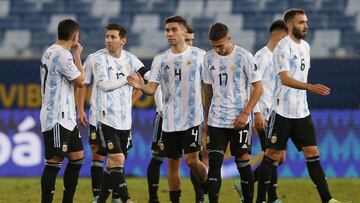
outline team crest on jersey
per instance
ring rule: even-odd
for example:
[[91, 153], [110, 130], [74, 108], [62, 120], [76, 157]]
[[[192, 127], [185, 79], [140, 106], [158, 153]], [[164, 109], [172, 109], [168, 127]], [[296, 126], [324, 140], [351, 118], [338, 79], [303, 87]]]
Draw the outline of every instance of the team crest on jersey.
[[66, 65], [67, 65], [67, 69], [68, 67], [69, 69], [73, 67], [72, 66], [73, 62], [70, 60], [69, 60]]
[[222, 65], [221, 67], [220, 65], [220, 70], [226, 70], [226, 66]]
[[96, 138], [96, 132], [91, 132], [90, 136], [91, 140], [95, 140]]
[[63, 152], [67, 152], [68, 148], [69, 147], [65, 144], [63, 145], [62, 146], [62, 150]]
[[215, 70], [215, 68], [216, 67], [212, 66], [210, 67], [210, 71]]
[[231, 66], [230, 70], [232, 73], [236, 72], [236, 66], [234, 65], [232, 66]]
[[271, 139], [271, 143], [276, 143], [277, 139], [277, 135], [275, 134], [273, 135], [272, 135]]
[[187, 66], [191, 67], [192, 63], [191, 60], [188, 60], [186, 64], [187, 64]]
[[114, 148], [114, 144], [112, 142], [108, 142], [107, 145], [109, 150], [115, 149]]

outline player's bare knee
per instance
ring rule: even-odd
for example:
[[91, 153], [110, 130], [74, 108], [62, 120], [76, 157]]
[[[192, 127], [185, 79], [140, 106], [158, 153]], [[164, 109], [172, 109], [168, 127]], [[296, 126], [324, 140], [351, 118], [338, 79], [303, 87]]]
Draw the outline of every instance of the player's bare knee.
[[125, 157], [123, 153], [119, 153], [115, 154], [109, 154], [108, 156], [109, 162], [108, 162], [111, 168], [112, 167], [123, 167], [124, 165], [124, 163]]
[[284, 163], [286, 160], [286, 151], [281, 151], [280, 159], [278, 161], [279, 166], [280, 165]]
[[236, 157], [237, 162], [238, 161], [242, 161], [249, 160], [250, 159], [250, 155], [247, 153], [245, 153], [241, 155]]
[[71, 152], [68, 154], [70, 160], [77, 160], [85, 158], [84, 157], [84, 153], [82, 149], [81, 151]]
[[318, 146], [305, 146], [307, 147], [303, 147], [302, 150], [304, 154], [305, 158], [313, 157], [318, 156], [320, 156], [319, 151], [317, 147]]
[[198, 156], [197, 158], [196, 154], [190, 153], [191, 154], [186, 154], [185, 157], [185, 162], [187, 166], [191, 168], [195, 168], [197, 166], [198, 162]]
[[180, 159], [174, 159], [168, 158], [168, 170], [172, 172], [175, 172], [179, 170], [180, 163]]
[[48, 159], [46, 159], [46, 162], [53, 163], [62, 163], [62, 162], [64, 158], [65, 157], [53, 156], [52, 158]]
[[267, 148], [269, 149], [266, 149], [265, 155], [275, 161], [279, 161], [281, 155], [281, 151], [273, 149]]
[[96, 153], [92, 153], [92, 160], [103, 161], [104, 161], [105, 157], [101, 155], [100, 155], [95, 152]]

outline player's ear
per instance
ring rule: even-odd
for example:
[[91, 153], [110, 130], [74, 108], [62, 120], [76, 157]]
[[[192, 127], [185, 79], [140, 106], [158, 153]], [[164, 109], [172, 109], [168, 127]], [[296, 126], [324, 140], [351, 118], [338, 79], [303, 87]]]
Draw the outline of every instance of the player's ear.
[[123, 46], [127, 43], [127, 39], [128, 38], [124, 37], [122, 39], [121, 37], [121, 42]]

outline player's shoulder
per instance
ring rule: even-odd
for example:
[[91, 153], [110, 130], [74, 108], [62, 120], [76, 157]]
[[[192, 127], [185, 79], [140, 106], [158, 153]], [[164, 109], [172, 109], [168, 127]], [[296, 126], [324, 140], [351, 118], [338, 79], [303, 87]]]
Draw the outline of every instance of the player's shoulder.
[[259, 50], [256, 52], [254, 56], [256, 57], [254, 58], [262, 57], [271, 53], [271, 51], [266, 47], [268, 46], [265, 46], [263, 47]]
[[291, 38], [288, 36], [284, 37], [284, 38], [280, 40], [276, 46], [277, 49], [283, 49], [292, 45]]
[[244, 48], [243, 48], [239, 46], [235, 45], [234, 49], [236, 56], [242, 58], [253, 59], [254, 57], [249, 51]]
[[107, 53], [106, 49], [101, 49], [97, 51], [88, 55], [88, 58], [93, 58], [103, 56], [107, 54]]
[[170, 53], [170, 49], [168, 49], [164, 51], [156, 55], [155, 54], [154, 60], [157, 60], [166, 58]]
[[126, 55], [125, 56], [125, 57], [138, 58], [136, 55], [126, 50], [123, 50], [122, 54]]
[[210, 49], [212, 50], [207, 51], [204, 56], [204, 58], [214, 58], [216, 55], [216, 53], [214, 49]]
[[308, 42], [302, 39], [301, 42], [301, 43], [308, 51], [310, 48], [310, 46]]
[[193, 46], [189, 46], [189, 47], [192, 52], [196, 52], [202, 54], [203, 56], [206, 52], [206, 51], [197, 47]]

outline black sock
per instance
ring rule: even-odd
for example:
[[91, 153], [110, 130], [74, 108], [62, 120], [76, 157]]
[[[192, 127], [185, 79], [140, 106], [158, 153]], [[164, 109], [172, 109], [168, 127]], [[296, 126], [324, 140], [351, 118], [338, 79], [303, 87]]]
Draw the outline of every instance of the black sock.
[[210, 152], [208, 156], [209, 158], [209, 162], [208, 181], [208, 193], [210, 202], [218, 202], [219, 194], [220, 189], [222, 180], [221, 179], [221, 168], [223, 161], [224, 156], [222, 153], [216, 152]]
[[237, 168], [241, 178], [241, 186], [242, 192], [244, 199], [244, 203], [251, 203], [253, 202], [254, 190], [254, 178], [250, 163], [250, 161], [248, 160], [237, 160], [236, 162]]
[[147, 169], [147, 177], [149, 196], [149, 202], [153, 201], [154, 200], [158, 200], [158, 196], [157, 193], [159, 185], [160, 171], [160, 167], [163, 162], [162, 160], [157, 159], [153, 157], [150, 162]]
[[259, 203], [266, 201], [266, 193], [268, 189], [269, 183], [270, 185], [271, 174], [273, 171], [274, 164], [275, 166], [277, 162], [273, 160], [265, 155], [264, 155], [263, 159], [259, 167], [258, 178], [258, 187], [257, 192], [258, 190], [257, 198], [256, 202]]
[[190, 177], [192, 184], [194, 188], [196, 200], [196, 202], [201, 201], [205, 200], [204, 199], [204, 191], [201, 183], [192, 171], [191, 169], [190, 172]]
[[270, 184], [268, 188], [268, 202], [273, 202], [278, 199], [277, 192], [276, 194], [277, 184], [277, 178], [278, 180], [277, 171], [278, 166], [275, 163], [271, 177]]
[[63, 198], [63, 203], [71, 203], [73, 202], [73, 198], [76, 190], [76, 187], [78, 183], [79, 173], [83, 163], [84, 159], [83, 157], [82, 159], [76, 160], [69, 160], [66, 167], [63, 178], [64, 185]]
[[181, 190], [176, 190], [178, 191], [169, 191], [170, 199], [171, 202], [174, 203], [178, 203], [180, 202]]
[[103, 161], [96, 160], [92, 160], [91, 167], [91, 177], [92, 187], [93, 197], [98, 196], [100, 192], [101, 183], [103, 174]]
[[127, 186], [125, 179], [124, 172], [124, 168], [122, 167], [115, 167], [110, 169], [111, 173], [110, 172], [111, 182], [111, 188], [114, 190], [112, 191], [118, 193], [122, 201], [122, 202], [126, 202], [129, 198], [129, 196]]
[[260, 165], [253, 171], [254, 178], [254, 182], [257, 182], [258, 180], [258, 176]]
[[109, 195], [112, 190], [110, 186], [111, 182], [110, 172], [110, 168], [106, 167], [105, 171], [104, 169], [103, 177], [100, 190], [98, 201], [98, 203], [105, 203]]
[[309, 174], [311, 179], [316, 186], [316, 187], [321, 198], [322, 202], [327, 202], [332, 198], [329, 191], [326, 179], [326, 177], [322, 168], [320, 164], [320, 158], [319, 156], [315, 156], [315, 157], [306, 158], [306, 162]]
[[46, 162], [45, 165], [42, 175], [41, 180], [41, 186], [42, 194], [41, 198], [42, 198], [41, 202], [44, 203], [51, 203], [53, 199], [53, 195], [55, 190], [55, 187], [56, 177], [61, 167], [61, 163], [52, 163]]

